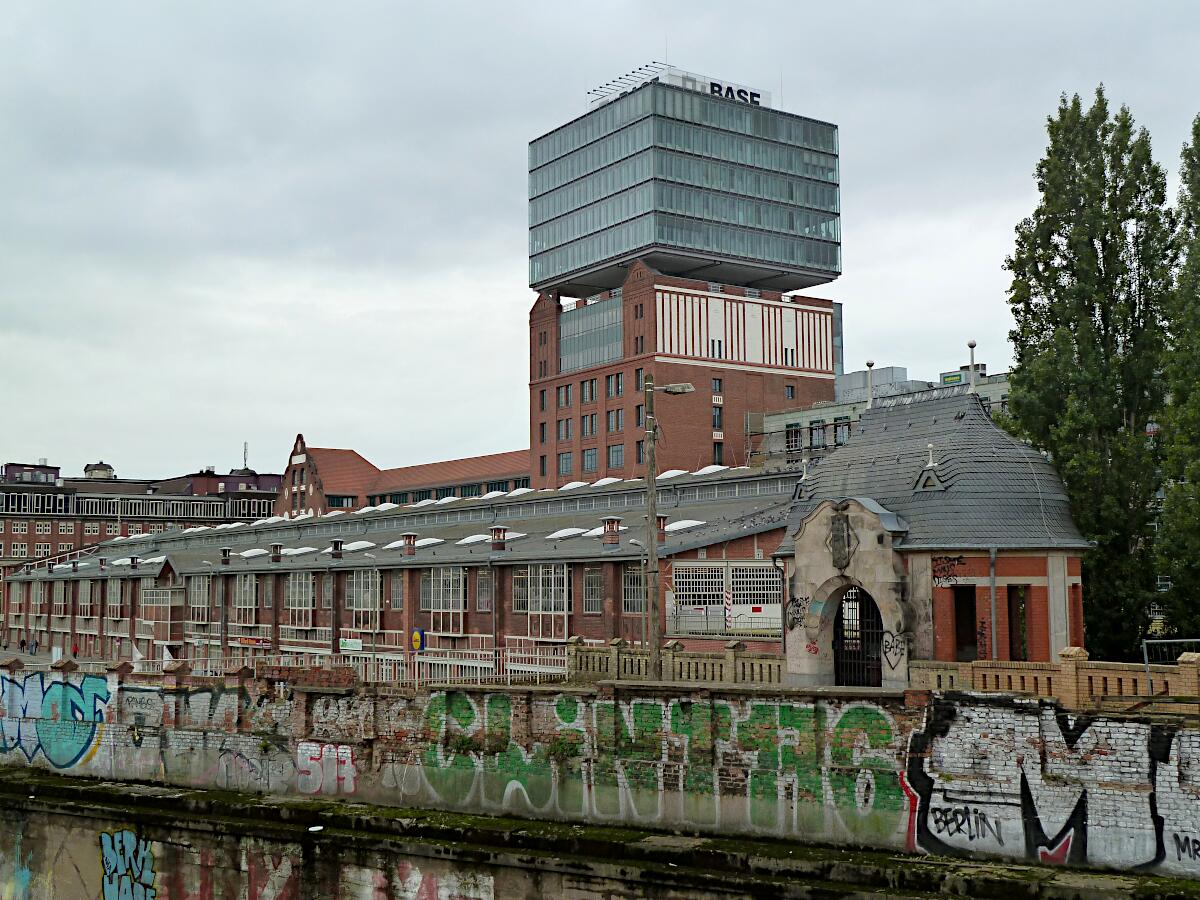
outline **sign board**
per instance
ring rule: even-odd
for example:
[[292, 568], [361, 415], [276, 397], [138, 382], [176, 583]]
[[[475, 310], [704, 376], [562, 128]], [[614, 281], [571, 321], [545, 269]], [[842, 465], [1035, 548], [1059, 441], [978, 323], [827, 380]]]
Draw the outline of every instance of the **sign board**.
[[592, 92], [591, 102], [595, 107], [615, 100], [644, 83], [657, 80], [687, 90], [695, 91], [754, 106], [772, 107], [772, 97], [770, 92], [727, 81], [677, 69], [672, 66], [643, 72], [638, 84], [627, 77], [613, 82]]
[[412, 630], [410, 637], [410, 643], [411, 649], [415, 652], [420, 652], [426, 648], [426, 633], [423, 628], [417, 627]]
[[341, 652], [362, 651], [363, 647], [363, 643], [361, 639], [343, 638], [339, 638], [339, 648]]

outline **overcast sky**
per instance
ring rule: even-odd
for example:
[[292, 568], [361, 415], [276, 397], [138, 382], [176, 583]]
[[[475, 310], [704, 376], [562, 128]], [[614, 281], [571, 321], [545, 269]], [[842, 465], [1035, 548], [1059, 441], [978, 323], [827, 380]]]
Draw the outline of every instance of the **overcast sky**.
[[1011, 248], [1013, 227], [1036, 203], [1031, 171], [1045, 146], [1044, 122], [1061, 92], [1090, 94], [1100, 81], [1150, 132], [1176, 191], [1179, 148], [1200, 105], [1200, 5], [1190, 2], [709, 3], [346, 3], [5, 3], [0, 34], [0, 462], [48, 457], [69, 475], [102, 458], [124, 476], [166, 476], [205, 465], [240, 466], [242, 441], [259, 471], [281, 471], [296, 431], [316, 446], [351, 446], [383, 467], [527, 447], [527, 141], [586, 111], [586, 90], [651, 60], [769, 90], [785, 109], [840, 126], [844, 276], [809, 293], [844, 302], [847, 371], [869, 357], [925, 378], [963, 363], [969, 337], [993, 372], [1010, 363], [1003, 259]]

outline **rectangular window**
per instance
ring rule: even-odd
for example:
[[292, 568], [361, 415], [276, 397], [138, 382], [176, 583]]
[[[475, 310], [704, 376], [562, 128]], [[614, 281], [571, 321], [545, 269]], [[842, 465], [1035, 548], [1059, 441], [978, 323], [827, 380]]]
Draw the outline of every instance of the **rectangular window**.
[[423, 570], [421, 577], [421, 586], [420, 609], [424, 611], [437, 611], [442, 612], [467, 611], [465, 568], [456, 566], [444, 566]]
[[596, 418], [597, 414], [591, 413], [581, 417], [581, 436], [586, 437], [596, 434]]
[[610, 445], [607, 448], [607, 467], [610, 469], [619, 469], [624, 467], [624, 444]]
[[636, 428], [644, 428], [645, 422], [644, 405], [638, 404], [635, 408]]
[[112, 536], [120, 535], [121, 531], [121, 527], [119, 523], [108, 523], [106, 526], [106, 531], [107, 535]]
[[639, 466], [645, 464], [645, 443], [642, 439], [636, 442], [636, 461]]
[[545, 389], [541, 389], [539, 392], [539, 411], [545, 411], [546, 407], [546, 395], [547, 393]]
[[53, 583], [52, 602], [52, 616], [62, 617], [67, 616], [65, 596], [66, 598], [65, 586], [65, 582], [58, 581]]
[[107, 581], [105, 594], [106, 618], [119, 619], [125, 617], [122, 600], [122, 583], [120, 579], [110, 577]]
[[623, 395], [623, 373], [619, 372], [606, 376], [606, 395], [610, 398], [619, 397]]
[[850, 434], [850, 418], [844, 417], [834, 417], [834, 431], [835, 445], [840, 446], [844, 445], [848, 439]]
[[582, 451], [582, 470], [584, 473], [595, 472], [598, 468], [598, 450], [595, 448], [587, 448]]
[[723, 339], [710, 339], [709, 354], [710, 358], [719, 359], [724, 359], [723, 348]]
[[724, 443], [719, 441], [713, 443], [713, 464], [718, 465], [724, 465]]
[[12, 525], [12, 530], [13, 534], [26, 534], [28, 530], [28, 522], [14, 522]]
[[332, 573], [328, 573], [322, 576], [322, 607], [328, 610], [332, 608], [334, 588], [334, 581], [335, 575]]
[[583, 613], [588, 614], [599, 614], [603, 612], [603, 583], [601, 566], [587, 566], [584, 570], [584, 604]]
[[712, 378], [712, 394], [716, 395], [720, 395], [724, 392], [722, 390], [723, 380], [720, 378]]
[[40, 521], [35, 524], [36, 535], [49, 535], [51, 532], [51, 522], [42, 522]]
[[731, 570], [731, 587], [733, 603], [737, 605], [768, 606], [781, 604], [782, 584], [780, 571], [772, 565], [748, 566], [735, 566]]
[[557, 394], [557, 404], [560, 409], [572, 406], [572, 384], [567, 384], [558, 387], [556, 390]]
[[14, 558], [23, 558], [27, 557], [27, 543], [17, 543], [15, 542], [11, 544], [11, 556]]
[[80, 617], [90, 617], [94, 615], [92, 604], [91, 580], [86, 579], [79, 582], [77, 598], [77, 615]]
[[569, 452], [558, 454], [557, 461], [557, 471], [559, 475], [570, 475], [573, 471], [573, 454]]
[[597, 379], [585, 379], [580, 382], [580, 392], [581, 404], [592, 403], [597, 399]]
[[476, 611], [481, 612], [490, 612], [492, 608], [492, 571], [488, 569], [479, 569], [477, 573], [476, 596]]
[[58, 551], [59, 553], [72, 551], [74, 548], [74, 544], [70, 542], [59, 542], [58, 545]]
[[74, 524], [69, 522], [60, 522], [58, 525], [58, 533], [61, 535], [70, 535], [74, 533]]
[[723, 406], [712, 406], [712, 429], [718, 431], [723, 430]]
[[622, 604], [623, 612], [627, 614], [637, 614], [644, 613], [646, 609], [646, 581], [644, 572], [639, 564], [628, 564], [624, 567], [622, 581]]
[[539, 444], [545, 444], [546, 442], [547, 423], [542, 421], [539, 425]]
[[51, 543], [35, 543], [35, 557], [46, 557], [51, 555]]
[[635, 390], [639, 392], [644, 391], [644, 372], [643, 368], [637, 368], [635, 371]]
[[823, 420], [815, 420], [809, 424], [810, 441], [809, 446], [814, 449], [822, 449], [826, 446], [825, 437], [825, 424]]
[[401, 570], [391, 572], [390, 583], [390, 603], [392, 611], [402, 611], [404, 603], [404, 585], [405, 573]]
[[314, 600], [314, 574], [305, 572], [293, 572], [288, 574], [285, 585], [284, 604], [287, 624], [294, 628], [306, 629], [312, 627]]
[[544, 478], [547, 474], [547, 458], [544, 454], [539, 457], [539, 475]]
[[257, 576], [253, 574], [240, 574], [235, 577], [232, 616], [232, 623], [236, 624], [251, 625], [257, 623], [258, 591], [259, 586]]
[[142, 526], [139, 524], [133, 524], [128, 526], [127, 533], [130, 535], [138, 535], [142, 533]]
[[541, 613], [571, 613], [571, 582], [568, 564], [533, 564], [513, 568], [512, 612]]
[[607, 415], [607, 431], [611, 433], [623, 431], [624, 423], [624, 419], [623, 408], [608, 410]]
[[795, 400], [795, 385], [785, 385], [785, 399], [790, 400]]
[[1029, 592], [1029, 585], [1007, 585], [1010, 659], [1016, 661], [1024, 661], [1028, 659], [1027, 623], [1027, 603]]
[[979, 637], [976, 630], [976, 601], [974, 585], [958, 585], [952, 587], [954, 607], [955, 649], [955, 657], [957, 662], [970, 662], [979, 658]]
[[375, 631], [379, 629], [379, 617], [381, 606], [381, 580], [379, 571], [374, 569], [355, 569], [346, 574], [345, 607], [351, 614], [350, 626], [356, 630]]
[[91, 522], [93, 523], [85, 523], [84, 528], [84, 535], [99, 535], [100, 532], [99, 523]]
[[568, 441], [572, 439], [572, 418], [566, 418], [557, 420], [557, 439], [560, 441]]
[[685, 607], [708, 606], [723, 606], [725, 585], [725, 566], [691, 566], [676, 564], [673, 568], [672, 580], [676, 605]]

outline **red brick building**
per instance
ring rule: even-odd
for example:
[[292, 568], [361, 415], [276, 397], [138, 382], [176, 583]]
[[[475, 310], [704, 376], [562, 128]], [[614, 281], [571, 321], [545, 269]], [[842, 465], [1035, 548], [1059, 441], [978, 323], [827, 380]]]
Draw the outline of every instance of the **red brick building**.
[[610, 477], [629, 478], [644, 473], [644, 377], [652, 376], [656, 384], [687, 382], [695, 387], [694, 393], [659, 398], [655, 406], [661, 429], [657, 463], [659, 470], [695, 470], [713, 464], [739, 467], [749, 459], [751, 434], [760, 432], [763, 413], [833, 399], [840, 321], [834, 304], [827, 300], [663, 275], [642, 262], [631, 264], [623, 286], [580, 301], [565, 296], [556, 289], [541, 293], [530, 312], [530, 426], [532, 485], [539, 488]]
[[529, 487], [528, 451], [521, 450], [382, 470], [352, 449], [308, 447], [302, 434], [298, 434], [291, 452], [275, 506], [276, 515], [293, 517], [325, 514], [332, 510], [356, 510], [369, 506], [413, 504], [507, 492]]

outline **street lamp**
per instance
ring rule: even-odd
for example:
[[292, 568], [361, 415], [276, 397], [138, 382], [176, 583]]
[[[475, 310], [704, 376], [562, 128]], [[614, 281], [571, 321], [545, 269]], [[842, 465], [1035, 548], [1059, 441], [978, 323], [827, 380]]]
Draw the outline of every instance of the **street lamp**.
[[661, 625], [659, 615], [659, 601], [658, 578], [659, 574], [656, 493], [657, 472], [655, 451], [657, 434], [657, 424], [654, 412], [654, 393], [658, 391], [673, 395], [690, 393], [696, 390], [691, 383], [674, 383], [655, 387], [652, 374], [647, 374], [644, 379], [644, 403], [645, 407], [647, 519], [646, 546], [647, 561], [646, 578], [646, 591], [649, 608], [650, 678], [661, 681]]

